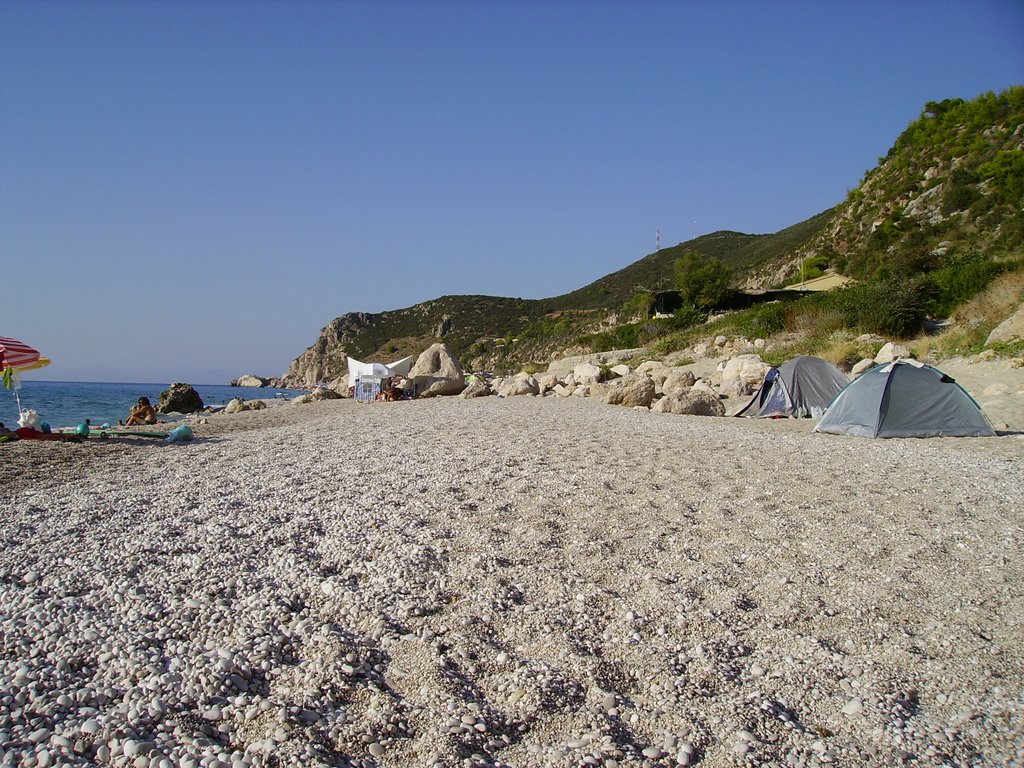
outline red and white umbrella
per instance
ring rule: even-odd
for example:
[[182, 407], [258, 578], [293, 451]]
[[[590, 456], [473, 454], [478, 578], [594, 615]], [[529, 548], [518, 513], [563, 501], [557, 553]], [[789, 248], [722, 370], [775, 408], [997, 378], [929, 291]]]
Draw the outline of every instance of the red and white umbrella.
[[15, 339], [0, 336], [0, 371], [4, 386], [9, 389], [13, 387], [19, 410], [21, 413], [21, 405], [18, 393], [18, 380], [17, 376], [18, 372], [44, 367], [50, 364], [50, 360], [42, 356], [40, 352], [22, 342]]

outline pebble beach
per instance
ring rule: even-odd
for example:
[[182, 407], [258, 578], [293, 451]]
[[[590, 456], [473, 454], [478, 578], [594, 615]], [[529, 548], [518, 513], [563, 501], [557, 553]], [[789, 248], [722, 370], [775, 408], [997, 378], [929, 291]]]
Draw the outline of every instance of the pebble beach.
[[176, 444], [126, 438], [68, 443], [20, 441], [0, 447], [0, 766], [366, 766], [1012, 766], [1024, 761], [1024, 437], [876, 440], [815, 434], [809, 421], [756, 421], [657, 414], [574, 398], [487, 398], [360, 404], [352, 401], [272, 402], [263, 410], [192, 421], [196, 441]]

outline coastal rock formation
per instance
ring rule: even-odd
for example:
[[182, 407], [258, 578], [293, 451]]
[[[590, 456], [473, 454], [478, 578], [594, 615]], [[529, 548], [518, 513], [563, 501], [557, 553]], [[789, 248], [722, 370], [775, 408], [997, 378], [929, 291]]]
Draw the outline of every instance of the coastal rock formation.
[[281, 378], [273, 377], [262, 377], [251, 374], [245, 374], [230, 382], [230, 386], [235, 387], [250, 387], [254, 388], [269, 387], [281, 388], [285, 386]]
[[315, 343], [293, 361], [282, 379], [287, 386], [300, 387], [311, 387], [323, 382], [334, 382], [343, 378], [346, 371], [347, 351], [352, 344], [366, 329], [372, 325], [374, 316], [368, 313], [356, 312], [336, 318], [322, 329]]
[[409, 373], [409, 377], [414, 383], [414, 389], [418, 397], [426, 397], [446, 395], [458, 395], [465, 387], [465, 374], [457, 359], [446, 345], [436, 342], [421, 354]]
[[166, 390], [160, 393], [159, 401], [156, 410], [161, 413], [181, 413], [186, 414], [200, 412], [205, 406], [197, 391], [187, 383], [175, 382]]

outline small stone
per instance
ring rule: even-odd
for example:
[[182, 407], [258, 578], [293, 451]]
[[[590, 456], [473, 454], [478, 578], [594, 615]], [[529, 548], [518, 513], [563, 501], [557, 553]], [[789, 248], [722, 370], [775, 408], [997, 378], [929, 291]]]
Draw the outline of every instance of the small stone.
[[646, 748], [642, 750], [642, 754], [646, 757], [650, 759], [655, 760], [659, 758], [664, 754], [660, 748], [656, 746], [652, 746]]
[[864, 711], [863, 702], [858, 698], [854, 698], [847, 703], [842, 709], [843, 713], [850, 716], [859, 715]]
[[370, 753], [373, 757], [381, 757], [385, 751], [383, 746], [377, 742], [373, 742], [369, 745], [368, 749]]

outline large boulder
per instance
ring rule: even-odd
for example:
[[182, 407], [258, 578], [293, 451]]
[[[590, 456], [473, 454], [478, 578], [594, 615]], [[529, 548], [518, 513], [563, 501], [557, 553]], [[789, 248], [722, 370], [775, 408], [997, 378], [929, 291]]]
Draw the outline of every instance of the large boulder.
[[986, 341], [986, 346], [990, 346], [995, 343], [1009, 343], [1024, 339], [1024, 303], [1018, 309], [1005, 320], [993, 329]]
[[251, 374], [245, 374], [236, 379], [231, 382], [230, 386], [237, 387], [263, 387], [267, 385], [267, 381], [264, 379]]
[[556, 386], [563, 383], [559, 378], [550, 374], [548, 374], [541, 377], [538, 381], [539, 394], [543, 395], [547, 392], [554, 390]]
[[492, 394], [490, 387], [484, 381], [474, 378], [458, 396], [463, 399], [468, 399], [488, 396]]
[[690, 389], [696, 383], [696, 378], [692, 371], [677, 368], [670, 370], [661, 385], [661, 390], [663, 394], [668, 395], [682, 394]]
[[223, 412], [229, 414], [238, 413], [246, 411], [263, 410], [266, 408], [266, 403], [262, 400], [256, 400], [246, 401], [241, 398], [234, 398], [226, 405]]
[[667, 395], [655, 402], [652, 411], [657, 412], [684, 415], [715, 416], [725, 416], [725, 407], [717, 397], [700, 389], [692, 389], [688, 392], [676, 395]]
[[520, 373], [512, 377], [505, 379], [497, 392], [499, 396], [506, 397], [525, 395], [537, 395], [540, 391], [539, 385], [537, 380], [534, 376], [524, 373]]
[[656, 386], [653, 379], [645, 374], [632, 373], [614, 381], [608, 387], [605, 402], [612, 405], [620, 405], [628, 407], [649, 407], [654, 399]]
[[910, 356], [909, 351], [905, 346], [892, 342], [888, 342], [883, 345], [874, 358], [875, 364], [883, 364], [898, 359], [908, 358]]
[[465, 374], [457, 359], [446, 345], [437, 342], [421, 353], [408, 376], [412, 379], [415, 393], [419, 397], [457, 395], [465, 389]]
[[577, 384], [592, 385], [599, 383], [601, 379], [602, 372], [600, 367], [590, 362], [583, 362], [576, 365], [573, 371], [574, 380]]
[[310, 392], [293, 398], [292, 402], [298, 404], [305, 404], [327, 400], [339, 399], [343, 396], [335, 390], [328, 387], [317, 387]]
[[748, 392], [760, 386], [771, 366], [763, 361], [758, 354], [741, 354], [728, 360], [721, 372], [721, 381], [723, 385], [729, 382], [742, 382], [741, 387], [730, 387], [736, 389], [742, 389]]
[[181, 413], [186, 414], [200, 412], [204, 407], [204, 403], [196, 390], [190, 384], [179, 382], [171, 383], [170, 388], [160, 393], [159, 403], [155, 409], [161, 413]]
[[873, 359], [865, 358], [854, 364], [850, 372], [852, 376], [856, 377], [868, 370], [870, 370], [875, 364]]

